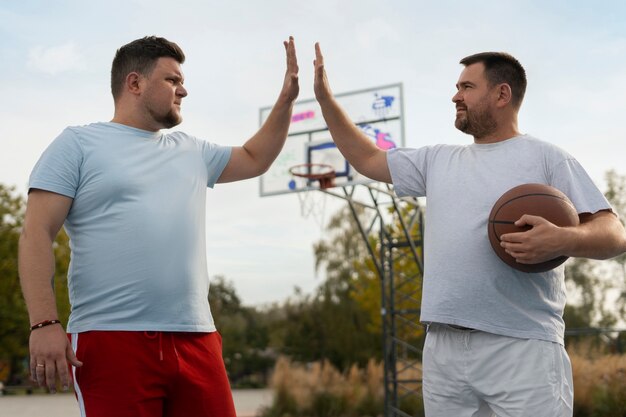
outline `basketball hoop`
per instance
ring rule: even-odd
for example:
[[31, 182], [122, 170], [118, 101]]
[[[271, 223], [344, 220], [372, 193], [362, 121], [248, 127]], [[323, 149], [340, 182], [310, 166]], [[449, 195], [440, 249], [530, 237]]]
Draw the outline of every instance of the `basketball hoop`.
[[[307, 185], [310, 186], [312, 182], [318, 181], [320, 190], [324, 190], [335, 186], [335, 182], [336, 172], [332, 166], [327, 164], [313, 163], [306, 163], [293, 166], [289, 169], [289, 173], [294, 177], [302, 178], [307, 180]], [[300, 203], [301, 215], [305, 218], [312, 216], [322, 229], [324, 226], [324, 216], [326, 204], [326, 193], [322, 193], [316, 197], [317, 193], [313, 193], [311, 189], [305, 189], [297, 193]]]
[[309, 182], [318, 181], [320, 189], [325, 189], [334, 187], [335, 183], [334, 182], [336, 175], [334, 168], [330, 165], [313, 163], [306, 163], [293, 166], [289, 169], [289, 173], [293, 176], [304, 178], [308, 180]]

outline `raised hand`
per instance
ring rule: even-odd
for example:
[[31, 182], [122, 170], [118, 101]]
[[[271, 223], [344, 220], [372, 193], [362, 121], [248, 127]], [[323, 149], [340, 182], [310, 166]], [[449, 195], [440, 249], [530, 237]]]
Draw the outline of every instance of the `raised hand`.
[[325, 100], [333, 96], [329, 85], [324, 66], [324, 60], [319, 43], [318, 41], [315, 45], [314, 75], [314, 92], [317, 100], [320, 101]]
[[299, 91], [298, 73], [299, 69], [297, 62], [294, 39], [291, 35], [288, 41], [284, 41], [284, 44], [286, 52], [286, 72], [283, 87], [279, 97], [287, 102], [292, 102], [297, 98]]

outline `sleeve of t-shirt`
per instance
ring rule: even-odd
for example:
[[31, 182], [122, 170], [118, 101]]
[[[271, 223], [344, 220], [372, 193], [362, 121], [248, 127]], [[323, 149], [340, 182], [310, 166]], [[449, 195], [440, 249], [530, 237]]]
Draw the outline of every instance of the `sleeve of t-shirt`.
[[72, 198], [74, 198], [79, 185], [80, 177], [80, 168], [82, 163], [83, 153], [78, 138], [75, 133], [68, 128], [63, 131], [46, 149], [43, 153], [33, 169], [29, 181], [29, 191], [32, 189], [39, 189], [56, 193]]
[[612, 209], [610, 204], [603, 194], [598, 188], [585, 170], [575, 158], [568, 158], [558, 164], [553, 171], [551, 185], [565, 193], [576, 207], [578, 213], [595, 213], [602, 210]]
[[232, 151], [232, 147], [218, 145], [206, 141], [200, 140], [203, 159], [208, 172], [207, 181], [207, 186], [213, 188], [216, 182], [221, 175], [230, 158]]
[[387, 160], [395, 192], [399, 197], [408, 196], [413, 196], [417, 197], [426, 195], [426, 170], [427, 148], [409, 149], [411, 148], [398, 148], [387, 151]]

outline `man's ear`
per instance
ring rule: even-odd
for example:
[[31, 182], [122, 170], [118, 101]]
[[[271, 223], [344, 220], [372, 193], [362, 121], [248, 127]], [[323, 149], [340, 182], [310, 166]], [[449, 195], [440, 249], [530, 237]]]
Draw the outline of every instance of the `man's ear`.
[[142, 88], [141, 84], [142, 78], [140, 74], [136, 72], [131, 72], [126, 76], [125, 83], [125, 87], [129, 93], [134, 94], [132, 95], [137, 95], [141, 93]]
[[506, 83], [502, 83], [497, 86], [497, 95], [498, 93], [497, 101], [497, 105], [503, 107], [509, 104], [512, 100], [512, 91], [510, 86]]

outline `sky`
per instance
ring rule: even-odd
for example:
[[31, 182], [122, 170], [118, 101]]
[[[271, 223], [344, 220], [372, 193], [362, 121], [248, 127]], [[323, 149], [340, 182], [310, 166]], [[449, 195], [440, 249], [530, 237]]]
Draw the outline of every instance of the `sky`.
[[[472, 138], [454, 129], [454, 107], [451, 99], [462, 67], [458, 60], [477, 51], [506, 51], [518, 58], [527, 70], [528, 88], [519, 119], [519, 130], [560, 146], [577, 158], [602, 190], [608, 169], [626, 175], [626, 130], [623, 125], [626, 106], [626, 5], [623, 1], [501, 0], [472, 1], [375, 0], [327, 0], [203, 1], [125, 0], [90, 1], [74, 0], [27, 0], [0, 2], [0, 60], [4, 77], [0, 87], [0, 182], [25, 195], [30, 171], [44, 149], [65, 127], [111, 120], [114, 111], [109, 84], [110, 63], [118, 47], [142, 36], [159, 35], [178, 43], [188, 56], [183, 68], [188, 95], [182, 103], [183, 124], [173, 128], [216, 143], [232, 146], [242, 145], [259, 128], [259, 110], [273, 104], [281, 87], [285, 69], [283, 41], [294, 35], [299, 60], [301, 101], [313, 98], [313, 45], [318, 40], [323, 48], [327, 73], [335, 94], [397, 83], [404, 85], [405, 146], [416, 147], [438, 143], [468, 144]], [[315, 215], [302, 216], [298, 194], [260, 197], [258, 178], [234, 183], [217, 185], [207, 196], [207, 257], [210, 276], [221, 275], [232, 282], [243, 302], [249, 306], [284, 301], [297, 287], [308, 294], [323, 281], [323, 272], [316, 272], [312, 245], [325, 237], [324, 223], [345, 202], [320, 194], [306, 196], [318, 205]]]

